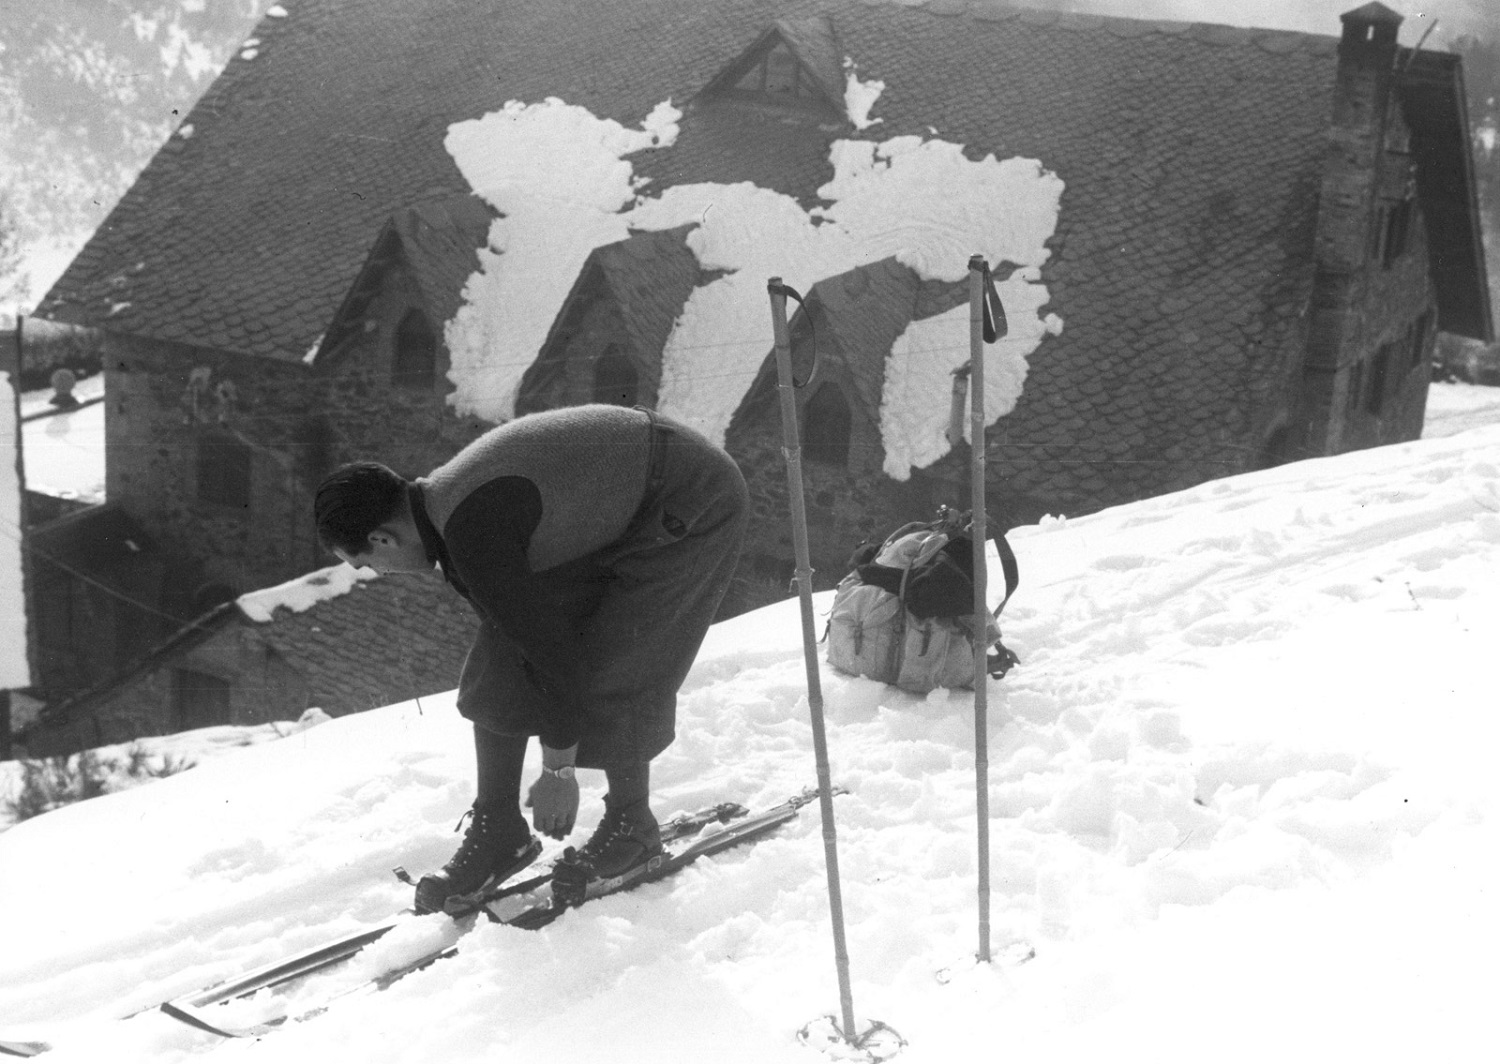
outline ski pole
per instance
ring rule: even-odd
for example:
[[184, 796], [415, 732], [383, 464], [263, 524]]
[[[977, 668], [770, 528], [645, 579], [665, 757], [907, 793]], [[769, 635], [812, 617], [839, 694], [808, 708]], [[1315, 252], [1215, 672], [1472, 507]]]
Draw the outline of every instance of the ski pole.
[[845, 1040], [854, 1041], [856, 1034], [842, 906], [830, 768], [825, 732], [812, 599], [810, 558], [802, 474], [795, 385], [791, 365], [791, 345], [786, 313], [787, 289], [777, 276], [768, 281], [771, 306], [781, 410], [783, 449], [786, 463], [801, 616], [809, 704], [817, 772], [829, 898]]
[[974, 641], [974, 699], [976, 810], [978, 841], [978, 959], [982, 964], [990, 962], [990, 868], [987, 735], [988, 625], [985, 488], [986, 458], [986, 431], [984, 384], [984, 306], [987, 263], [977, 254], [969, 259], [971, 400], [970, 408], [973, 599], [975, 634]]

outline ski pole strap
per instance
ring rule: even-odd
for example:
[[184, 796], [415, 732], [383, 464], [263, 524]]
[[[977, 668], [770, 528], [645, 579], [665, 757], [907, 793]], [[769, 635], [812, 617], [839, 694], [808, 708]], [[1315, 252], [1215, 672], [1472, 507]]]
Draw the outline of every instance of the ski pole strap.
[[993, 537], [1000, 559], [1005, 580], [1006, 594], [994, 611], [994, 616], [998, 616], [1018, 586], [1019, 580], [1018, 563], [1014, 552], [1003, 533], [998, 533]]
[[816, 375], [818, 363], [815, 323], [801, 295], [790, 286], [773, 280], [768, 285], [768, 289], [774, 294], [778, 294], [796, 301], [802, 309], [804, 317], [807, 322], [812, 335], [813, 347], [813, 365], [808, 377], [802, 381], [797, 381], [794, 374], [792, 382], [794, 388], [803, 389]]
[[993, 343], [1007, 335], [1008, 325], [1003, 306], [999, 297], [988, 262], [976, 256], [971, 262], [971, 269], [976, 268], [982, 269], [983, 287], [983, 338], [986, 343]]

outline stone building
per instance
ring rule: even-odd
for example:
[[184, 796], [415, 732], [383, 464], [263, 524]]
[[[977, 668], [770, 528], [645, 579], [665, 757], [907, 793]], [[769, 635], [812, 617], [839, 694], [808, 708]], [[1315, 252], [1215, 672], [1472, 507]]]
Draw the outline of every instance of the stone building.
[[[1400, 45], [1399, 16], [1377, 3], [1348, 12], [1328, 36], [1032, 11], [991, 2], [842, 0], [581, 0], [576, 4], [304, 0], [257, 27], [258, 48], [235, 57], [42, 303], [39, 314], [104, 330], [108, 381], [108, 500], [141, 526], [168, 561], [146, 599], [181, 622], [202, 606], [322, 565], [308, 514], [311, 491], [326, 470], [351, 457], [379, 457], [404, 473], [424, 473], [490, 423], [458, 398], [448, 325], [505, 249], [490, 246], [497, 212], [473, 193], [444, 144], [453, 124], [552, 96], [632, 127], [667, 99], [683, 112], [676, 140], [630, 158], [643, 195], [701, 183], [750, 183], [816, 209], [835, 170], [830, 156], [840, 142], [939, 137], [963, 146], [964, 158], [1034, 159], [1065, 186], [1038, 276], [1060, 325], [1031, 354], [1023, 394], [988, 437], [995, 521], [1009, 526], [1052, 512], [1075, 514], [1291, 459], [1413, 438], [1419, 433], [1435, 332], [1492, 338], [1459, 58]], [[962, 503], [957, 450], [903, 480], [883, 477], [877, 425], [889, 330], [963, 295], [877, 265], [887, 250], [820, 291], [831, 378], [803, 399], [815, 450], [811, 479], [820, 580], [833, 580], [854, 536], [876, 533], [941, 501]], [[722, 270], [699, 261], [690, 225], [608, 241], [587, 258], [511, 398], [514, 413], [589, 399], [657, 403], [678, 315]], [[745, 389], [724, 439], [757, 486], [757, 515], [738, 604], [775, 594], [786, 562], [773, 410], [752, 387], [765, 346], [737, 385]], [[854, 91], [884, 85], [870, 116]], [[918, 204], [892, 227], [928, 225]]]
[[48, 756], [155, 735], [217, 725], [250, 725], [296, 718], [314, 706], [335, 717], [454, 688], [477, 622], [471, 608], [435, 576], [397, 576], [354, 580], [336, 569], [313, 572], [285, 585], [254, 592], [206, 612], [104, 682], [46, 708], [19, 738], [28, 757]]

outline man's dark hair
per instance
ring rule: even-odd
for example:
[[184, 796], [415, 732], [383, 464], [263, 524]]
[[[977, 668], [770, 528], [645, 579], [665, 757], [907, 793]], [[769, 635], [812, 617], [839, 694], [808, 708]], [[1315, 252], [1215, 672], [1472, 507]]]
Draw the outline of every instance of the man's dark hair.
[[325, 548], [341, 550], [350, 555], [358, 555], [369, 549], [368, 534], [395, 517], [400, 510], [408, 483], [401, 476], [382, 464], [370, 461], [361, 461], [343, 465], [323, 480], [317, 490], [314, 503], [315, 518], [319, 540]]

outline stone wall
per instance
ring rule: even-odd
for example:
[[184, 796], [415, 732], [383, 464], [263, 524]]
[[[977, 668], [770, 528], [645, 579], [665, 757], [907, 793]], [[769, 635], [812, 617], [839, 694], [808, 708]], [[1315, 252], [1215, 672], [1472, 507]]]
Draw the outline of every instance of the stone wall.
[[347, 460], [370, 459], [385, 463], [406, 477], [422, 475], [446, 461], [491, 425], [481, 419], [458, 416], [447, 400], [453, 389], [448, 352], [441, 335], [441, 323], [434, 323], [438, 341], [431, 387], [415, 388], [397, 385], [394, 370], [396, 330], [409, 310], [422, 307], [415, 285], [403, 266], [385, 270], [378, 295], [369, 302], [357, 339], [321, 357], [306, 386], [318, 397], [303, 426], [305, 460], [314, 488], [322, 476]]
[[[186, 729], [214, 724], [255, 725], [271, 721], [297, 719], [307, 707], [307, 683], [251, 630], [230, 619], [205, 639], [136, 672], [97, 697], [78, 702], [67, 715], [67, 720], [32, 729], [26, 736], [26, 755], [36, 757], [71, 753], [90, 747], [128, 742], [141, 737], [171, 734]], [[228, 711], [221, 719], [203, 720], [180, 719], [175, 691], [180, 671], [212, 677], [228, 685]]]
[[[110, 335], [107, 346], [106, 495], [141, 523], [173, 560], [174, 578], [162, 607], [184, 621], [200, 610], [203, 595], [215, 586], [235, 593], [277, 583], [316, 566], [318, 560], [308, 522], [310, 499], [304, 425], [316, 401], [308, 388], [308, 372], [304, 366], [232, 355], [210, 349]], [[226, 499], [219, 471], [204, 462], [204, 447], [228, 448], [243, 457], [248, 476], [243, 497]]]
[[[110, 335], [107, 362], [107, 494], [159, 538], [176, 559], [175, 589], [165, 607], [181, 620], [193, 616], [213, 591], [238, 593], [279, 583], [330, 562], [318, 545], [312, 519], [312, 496], [321, 478], [342, 462], [366, 458], [381, 461], [407, 476], [421, 475], [449, 458], [489, 426], [478, 419], [457, 417], [445, 399], [452, 390], [445, 349], [440, 342], [431, 387], [413, 388], [393, 383], [396, 326], [415, 303], [414, 288], [401, 270], [392, 269], [357, 338], [313, 367], [303, 363], [250, 358], [204, 348]], [[248, 457], [249, 490], [242, 500], [226, 501], [202, 480], [201, 447], [217, 445], [240, 449]]]
[[1422, 426], [1435, 332], [1435, 293], [1428, 271], [1428, 247], [1415, 185], [1410, 133], [1394, 92], [1397, 15], [1374, 7], [1345, 14], [1315, 241], [1317, 270], [1312, 297], [1303, 393], [1307, 410], [1304, 454], [1322, 455], [1419, 438]]

